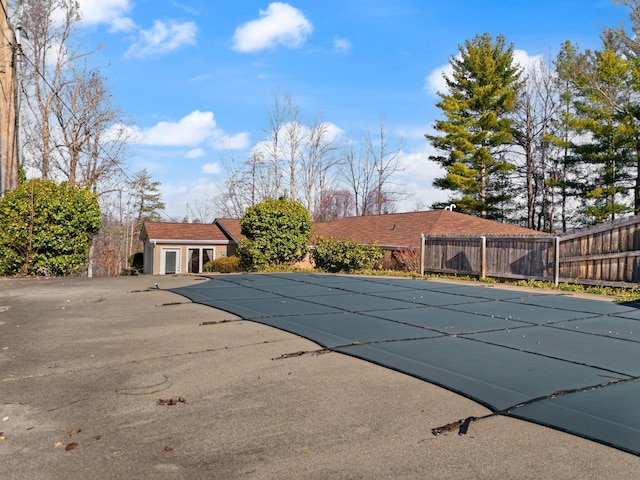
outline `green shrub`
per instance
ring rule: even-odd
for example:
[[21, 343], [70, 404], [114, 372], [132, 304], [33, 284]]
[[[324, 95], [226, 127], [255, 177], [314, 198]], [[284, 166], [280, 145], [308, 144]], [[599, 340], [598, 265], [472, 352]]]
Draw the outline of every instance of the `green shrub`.
[[372, 244], [366, 245], [361, 245], [352, 240], [337, 240], [332, 238], [326, 239], [320, 237], [312, 254], [316, 268], [332, 273], [343, 272], [351, 273], [358, 270], [369, 269], [373, 268], [376, 261], [383, 257], [383, 250], [377, 246]]
[[268, 199], [255, 206], [248, 208], [241, 220], [242, 234], [246, 236], [239, 244], [238, 253], [241, 268], [245, 270], [257, 270], [272, 266], [286, 265], [302, 259], [307, 253], [312, 224], [309, 212], [298, 202], [281, 198], [278, 200]]
[[37, 275], [67, 275], [81, 271], [86, 266], [92, 236], [98, 232], [101, 214], [96, 195], [83, 188], [65, 183], [58, 184], [49, 180], [33, 179], [19, 185], [16, 190], [7, 192], [0, 202], [0, 275], [22, 274]]
[[231, 273], [238, 272], [240, 268], [239, 265], [240, 261], [239, 257], [235, 256], [229, 256], [210, 261], [206, 263], [203, 267], [203, 272], [208, 272]]
[[141, 271], [142, 271], [144, 267], [143, 262], [143, 251], [139, 251], [129, 256], [128, 263], [132, 270]]

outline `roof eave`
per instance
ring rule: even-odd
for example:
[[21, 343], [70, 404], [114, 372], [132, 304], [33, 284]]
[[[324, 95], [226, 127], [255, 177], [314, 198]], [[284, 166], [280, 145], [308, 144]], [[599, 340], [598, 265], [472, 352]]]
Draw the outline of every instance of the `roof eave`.
[[230, 243], [229, 240], [201, 240], [179, 239], [150, 239], [147, 241], [157, 244], [157, 243], [180, 244], [186, 244], [211, 245], [225, 245]]
[[215, 219], [213, 223], [217, 225], [223, 232], [226, 235], [234, 242], [239, 245], [239, 241], [217, 220], [219, 219]]

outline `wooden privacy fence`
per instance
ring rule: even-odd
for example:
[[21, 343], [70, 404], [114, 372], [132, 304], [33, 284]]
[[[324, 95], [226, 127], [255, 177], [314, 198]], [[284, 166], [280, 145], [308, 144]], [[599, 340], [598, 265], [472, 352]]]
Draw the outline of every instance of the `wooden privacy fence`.
[[634, 216], [629, 218], [579, 231], [560, 237], [560, 249], [559, 272], [560, 281], [571, 282], [593, 285], [604, 285], [630, 287], [640, 282], [640, 216]]
[[515, 236], [493, 235], [477, 236], [455, 235], [422, 235], [421, 264], [422, 272], [461, 274], [483, 277], [493, 277], [513, 279], [533, 279], [556, 282], [557, 246], [558, 238], [542, 235], [521, 235]]
[[640, 282], [640, 217], [635, 216], [612, 223], [598, 226], [559, 237], [543, 235], [422, 235], [421, 260], [421, 273], [442, 273], [511, 279], [526, 279], [583, 284], [630, 287]]

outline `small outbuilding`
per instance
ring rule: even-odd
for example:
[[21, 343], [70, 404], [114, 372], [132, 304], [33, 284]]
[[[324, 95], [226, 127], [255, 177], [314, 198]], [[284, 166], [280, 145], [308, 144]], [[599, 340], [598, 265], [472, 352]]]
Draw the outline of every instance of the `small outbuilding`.
[[[161, 222], [145, 222], [139, 238], [143, 241], [143, 273], [148, 274], [168, 274], [201, 273], [205, 264], [212, 260], [234, 255], [240, 239], [227, 232], [223, 226], [217, 221], [211, 224], [200, 224]], [[232, 227], [239, 226], [239, 221], [231, 220]]]

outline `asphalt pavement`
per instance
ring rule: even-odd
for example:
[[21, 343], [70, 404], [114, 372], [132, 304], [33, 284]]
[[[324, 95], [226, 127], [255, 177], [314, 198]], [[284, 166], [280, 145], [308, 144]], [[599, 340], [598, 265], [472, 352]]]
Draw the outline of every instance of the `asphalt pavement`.
[[196, 305], [166, 289], [207, 281], [197, 276], [141, 276], [113, 278], [0, 279], [0, 469], [2, 478], [24, 480], [76, 478], [89, 479], [456, 479], [635, 479], [640, 477], [640, 457], [553, 429], [511, 418], [495, 417], [472, 423], [465, 437], [454, 432], [434, 437], [431, 429], [465, 417], [485, 415], [489, 410], [463, 397], [398, 372], [334, 352], [318, 354], [286, 355], [316, 350], [318, 346], [299, 337], [204, 306]]

